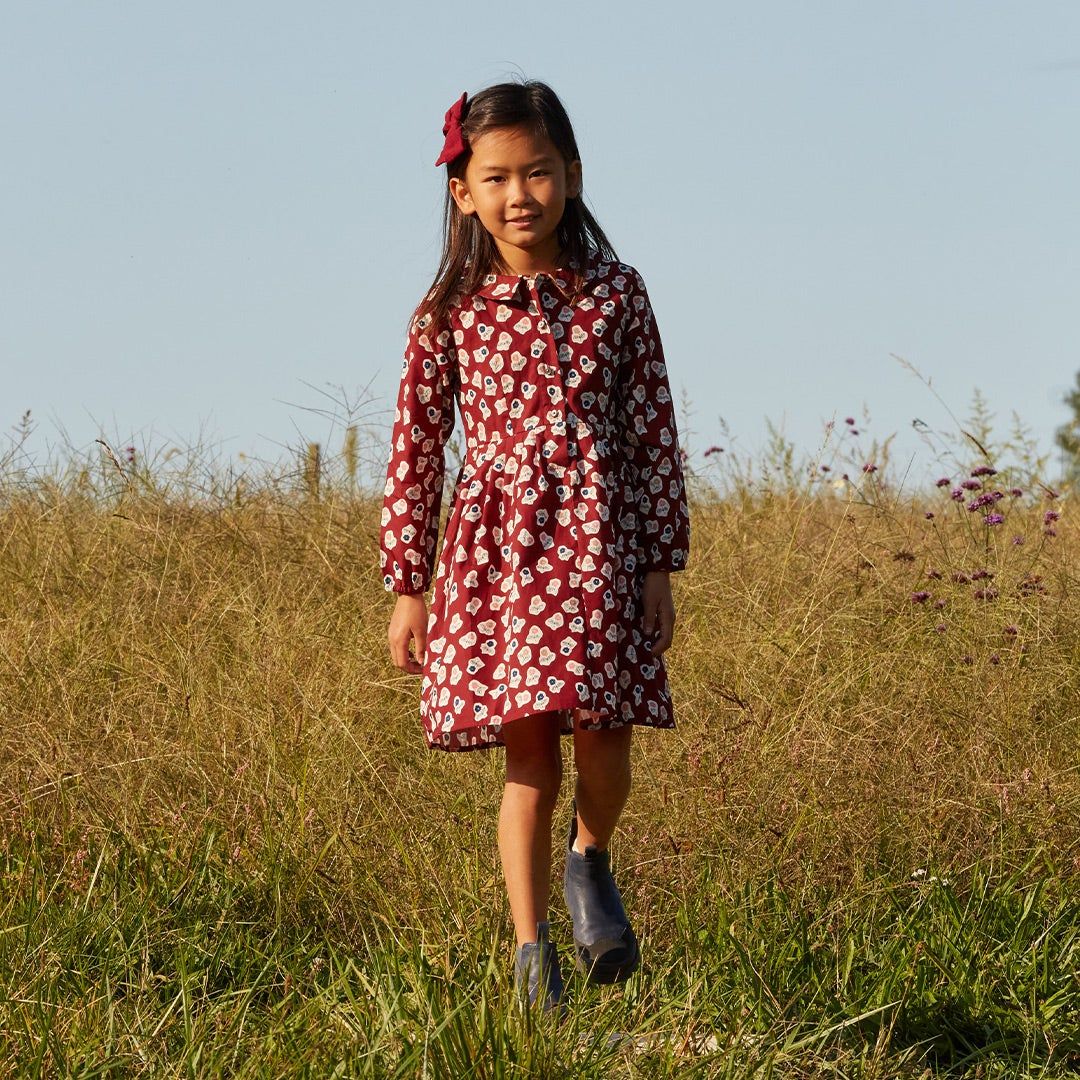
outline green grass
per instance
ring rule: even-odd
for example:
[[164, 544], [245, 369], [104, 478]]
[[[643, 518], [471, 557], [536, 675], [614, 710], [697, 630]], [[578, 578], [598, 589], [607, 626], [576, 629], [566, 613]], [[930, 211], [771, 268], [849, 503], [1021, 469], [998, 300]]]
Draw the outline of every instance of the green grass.
[[670, 905], [663, 927], [643, 936], [646, 964], [625, 988], [589, 988], [571, 979], [571, 1013], [561, 1026], [507, 1008], [509, 936], [495, 911], [462, 929], [388, 919], [392, 898], [368, 917], [344, 925], [334, 915], [336, 884], [318, 871], [317, 852], [300, 862], [271, 847], [259, 853], [257, 872], [232, 857], [221, 834], [207, 828], [180, 845], [169, 836], [106, 836], [66, 859], [56, 836], [23, 835], [4, 855], [0, 965], [6, 976], [1, 1054], [21, 1075], [454, 1076], [882, 1076], [965, 1075], [978, 1063], [981, 1077], [1064, 1076], [1080, 1070], [1080, 903], [1054, 883], [1054, 866], [1030, 864], [1004, 876], [973, 866], [956, 882], [931, 875], [877, 884], [842, 895], [807, 882], [792, 892], [770, 876], [733, 889], [707, 867]]

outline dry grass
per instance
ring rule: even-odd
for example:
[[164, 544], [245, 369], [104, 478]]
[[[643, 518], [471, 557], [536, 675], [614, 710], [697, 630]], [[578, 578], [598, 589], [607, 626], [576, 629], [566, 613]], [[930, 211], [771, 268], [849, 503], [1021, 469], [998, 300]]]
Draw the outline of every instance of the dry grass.
[[[378, 499], [321, 480], [318, 452], [306, 455], [298, 491], [221, 487], [216, 497], [190, 498], [134, 478], [120, 461], [113, 487], [70, 479], [6, 487], [0, 515], [0, 817], [9, 848], [30, 845], [42, 862], [53, 898], [84, 898], [94, 887], [96, 853], [165, 836], [178, 853], [209, 835], [231, 872], [277, 889], [277, 917], [317, 925], [328, 939], [359, 949], [369, 932], [407, 936], [446, 951], [448, 939], [487, 940], [509, 926], [494, 845], [501, 756], [440, 754], [424, 749], [417, 713], [418, 681], [391, 667], [384, 637], [393, 597], [383, 591], [377, 564]], [[635, 789], [613, 851], [643, 935], [654, 942], [681, 940], [680, 917], [738, 897], [746, 883], [772, 878], [785, 893], [831, 918], [884, 881], [904, 883], [921, 867], [964, 886], [976, 868], [1013, 883], [1048, 877], [1050, 891], [1066, 892], [1080, 866], [1080, 690], [1079, 523], [1069, 499], [1008, 498], [1005, 524], [988, 526], [941, 490], [901, 501], [881, 479], [844, 494], [813, 490], [694, 490], [692, 569], [673, 578], [679, 620], [669, 662], [679, 728], [635, 734]], [[1062, 513], [1046, 536], [1045, 511]], [[992, 577], [955, 581], [985, 569]]]

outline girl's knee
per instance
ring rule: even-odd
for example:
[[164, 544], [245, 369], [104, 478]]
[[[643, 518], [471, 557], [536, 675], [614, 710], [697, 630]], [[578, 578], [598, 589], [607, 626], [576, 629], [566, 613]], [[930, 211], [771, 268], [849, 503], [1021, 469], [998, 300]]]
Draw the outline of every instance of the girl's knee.
[[506, 750], [506, 778], [508, 783], [513, 783], [533, 792], [539, 807], [554, 809], [562, 783], [563, 765], [557, 714], [545, 713], [519, 719], [507, 725], [503, 733]]
[[537, 810], [550, 815], [554, 812], [558, 801], [562, 778], [561, 769], [546, 769], [539, 767], [524, 767], [516, 769], [507, 769], [506, 783], [515, 785], [517, 798], [525, 797]]
[[588, 731], [582, 730], [575, 731], [574, 746], [575, 765], [579, 773], [596, 772], [606, 774], [613, 772], [630, 772], [630, 748], [632, 728], [628, 723], [622, 727]]

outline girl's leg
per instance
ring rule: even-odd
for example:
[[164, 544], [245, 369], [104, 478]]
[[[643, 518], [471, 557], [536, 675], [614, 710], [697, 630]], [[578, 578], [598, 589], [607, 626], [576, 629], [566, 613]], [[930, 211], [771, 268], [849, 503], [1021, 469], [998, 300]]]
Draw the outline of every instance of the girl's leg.
[[505, 725], [502, 732], [506, 750], [506, 782], [499, 815], [498, 830], [500, 854], [518, 945], [536, 941], [537, 922], [547, 922], [551, 871], [552, 817], [561, 785], [562, 761], [558, 713], [547, 712], [517, 719]]
[[618, 728], [589, 731], [577, 724], [574, 731], [577, 778], [575, 793], [576, 817], [571, 823], [572, 850], [567, 852], [564, 875], [564, 894], [574, 925], [574, 940], [578, 966], [587, 972], [588, 981], [602, 984], [625, 981], [640, 965], [640, 949], [610, 870], [609, 843], [629, 793], [631, 780], [629, 753], [632, 727], [628, 724]]
[[578, 821], [574, 850], [583, 855], [587, 846], [593, 845], [601, 852], [606, 850], [629, 794], [631, 783], [630, 752], [632, 726], [627, 724], [620, 728], [595, 730], [574, 729], [574, 752], [577, 775], [575, 794]]

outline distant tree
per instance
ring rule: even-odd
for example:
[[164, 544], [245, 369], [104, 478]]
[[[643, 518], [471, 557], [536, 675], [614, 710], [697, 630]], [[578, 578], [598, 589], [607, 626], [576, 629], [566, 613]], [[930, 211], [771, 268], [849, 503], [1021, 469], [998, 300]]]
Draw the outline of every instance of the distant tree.
[[1063, 402], [1072, 412], [1071, 418], [1059, 427], [1055, 434], [1055, 443], [1063, 451], [1065, 480], [1071, 485], [1080, 486], [1080, 370], [1076, 376], [1076, 386], [1063, 397]]

